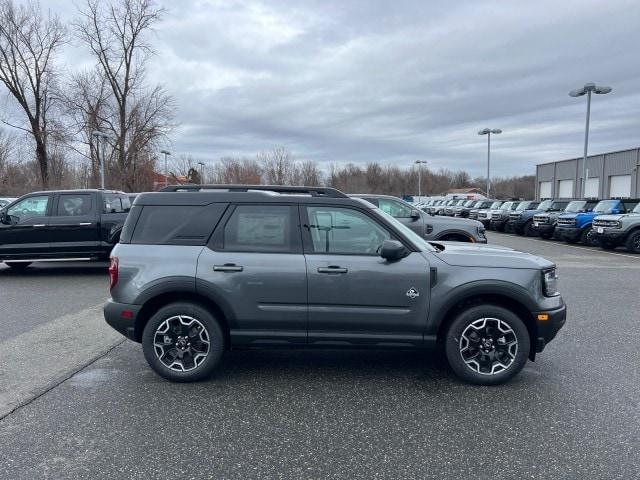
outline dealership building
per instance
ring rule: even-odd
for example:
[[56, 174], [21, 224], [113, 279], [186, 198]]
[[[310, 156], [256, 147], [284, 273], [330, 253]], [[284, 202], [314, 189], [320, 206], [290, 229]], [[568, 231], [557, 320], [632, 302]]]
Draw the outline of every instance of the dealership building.
[[[633, 198], [640, 197], [640, 148], [613, 152], [587, 157], [586, 192], [586, 197], [603, 198], [628, 197]], [[582, 197], [583, 157], [536, 165], [536, 199], [553, 198], [577, 198]]]

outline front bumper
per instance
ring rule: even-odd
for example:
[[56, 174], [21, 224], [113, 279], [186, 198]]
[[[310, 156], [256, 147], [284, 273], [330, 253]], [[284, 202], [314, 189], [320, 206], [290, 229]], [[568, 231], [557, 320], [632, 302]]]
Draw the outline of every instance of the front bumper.
[[113, 328], [123, 335], [132, 340], [137, 341], [135, 333], [135, 328], [136, 320], [142, 307], [141, 305], [134, 305], [115, 302], [110, 298], [105, 304], [103, 310], [105, 321]]
[[503, 218], [493, 219], [493, 217], [490, 221], [490, 225], [493, 230], [497, 227], [501, 227], [505, 225], [508, 221], [508, 218]]
[[532, 225], [532, 229], [537, 232], [543, 234], [550, 234], [554, 233], [554, 229], [556, 228], [556, 224], [547, 224], [549, 223], [535, 225], [535, 221]]
[[556, 238], [561, 240], [578, 241], [582, 234], [582, 229], [575, 227], [565, 227], [557, 225], [555, 229], [555, 234]]
[[[566, 316], [567, 308], [563, 301], [562, 307], [554, 310], [539, 312], [534, 312], [533, 316], [537, 326], [537, 336], [535, 344], [535, 351], [538, 353], [543, 351], [547, 344], [553, 340], [559, 331], [564, 325], [566, 321]], [[539, 320], [539, 315], [547, 315], [548, 319], [546, 320]]]
[[610, 244], [617, 245], [624, 243], [626, 236], [626, 232], [619, 230], [613, 230], [605, 228], [602, 233], [598, 233], [597, 227], [592, 228], [594, 238], [600, 241], [605, 241]]

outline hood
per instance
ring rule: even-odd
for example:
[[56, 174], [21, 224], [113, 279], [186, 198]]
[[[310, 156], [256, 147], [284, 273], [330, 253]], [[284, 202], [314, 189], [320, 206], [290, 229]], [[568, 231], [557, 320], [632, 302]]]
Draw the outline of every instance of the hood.
[[476, 244], [470, 244], [458, 242], [435, 242], [430, 242], [430, 243], [441, 246], [444, 250], [434, 253], [439, 258], [446, 263], [453, 266], [470, 267], [503, 268], [537, 269], [548, 268], [555, 265], [551, 262], [541, 257], [522, 252], [506, 247], [490, 245]]
[[440, 217], [434, 216], [424, 220], [427, 222], [434, 224], [440, 223], [444, 223], [444, 224], [462, 227], [462, 226], [477, 227], [483, 227], [482, 223], [472, 219], [456, 217]]
[[603, 220], [616, 221], [624, 219], [622, 218], [636, 217], [640, 217], [640, 214], [636, 213], [631, 213], [629, 214], [615, 214], [617, 215], [609, 214], [600, 214], [596, 216], [597, 220]]

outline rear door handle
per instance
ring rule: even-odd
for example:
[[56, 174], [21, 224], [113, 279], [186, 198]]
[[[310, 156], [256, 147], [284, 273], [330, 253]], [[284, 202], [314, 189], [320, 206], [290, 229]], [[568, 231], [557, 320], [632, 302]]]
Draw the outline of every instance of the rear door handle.
[[46, 224], [34, 224], [33, 227], [36, 228], [41, 228], [46, 226]]
[[83, 222], [78, 224], [81, 226], [89, 226], [93, 224], [90, 222]]
[[213, 271], [224, 272], [239, 272], [243, 271], [243, 267], [233, 264], [225, 264], [223, 265], [214, 265], [213, 267]]
[[319, 272], [317, 273], [326, 273], [330, 274], [334, 273], [347, 273], [349, 269], [337, 266], [330, 266], [328, 267], [318, 267], [317, 271]]

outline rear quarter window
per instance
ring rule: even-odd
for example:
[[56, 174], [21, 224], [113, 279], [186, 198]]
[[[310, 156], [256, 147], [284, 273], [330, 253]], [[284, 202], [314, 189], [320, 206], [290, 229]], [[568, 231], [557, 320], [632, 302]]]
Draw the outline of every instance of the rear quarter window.
[[[208, 239], [221, 217], [227, 204], [216, 203], [211, 205], [201, 206], [186, 206], [182, 205], [164, 206], [135, 206], [126, 223], [123, 235], [127, 240], [131, 227], [130, 223], [137, 219], [131, 235], [130, 244], [166, 245], [205, 245]], [[140, 214], [136, 213], [140, 208]]]

